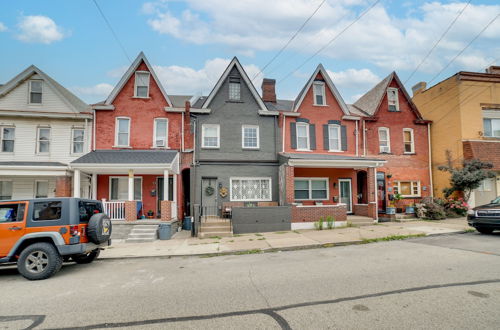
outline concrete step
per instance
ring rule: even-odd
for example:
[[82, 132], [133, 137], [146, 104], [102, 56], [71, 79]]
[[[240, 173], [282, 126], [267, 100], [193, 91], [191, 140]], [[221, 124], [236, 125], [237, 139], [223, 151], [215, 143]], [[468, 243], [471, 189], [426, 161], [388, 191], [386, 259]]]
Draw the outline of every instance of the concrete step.
[[226, 232], [200, 232], [198, 236], [200, 237], [198, 238], [202, 238], [219, 237], [230, 237], [233, 235], [232, 232], [228, 232], [224, 231]]
[[156, 230], [158, 227], [158, 225], [133, 225], [133, 229], [137, 229], [141, 230], [145, 229], [148, 230], [148, 229], [152, 230]]
[[154, 233], [132, 233], [128, 235], [128, 238], [152, 238], [156, 239], [157, 235], [156, 232]]
[[125, 243], [146, 243], [153, 242], [157, 239], [155, 238], [127, 238], [125, 241]]
[[207, 222], [203, 221], [201, 223], [202, 226], [230, 226], [230, 221], [211, 221]]
[[153, 228], [155, 229], [134, 229], [130, 232], [133, 233], [153, 233], [157, 232], [157, 228]]

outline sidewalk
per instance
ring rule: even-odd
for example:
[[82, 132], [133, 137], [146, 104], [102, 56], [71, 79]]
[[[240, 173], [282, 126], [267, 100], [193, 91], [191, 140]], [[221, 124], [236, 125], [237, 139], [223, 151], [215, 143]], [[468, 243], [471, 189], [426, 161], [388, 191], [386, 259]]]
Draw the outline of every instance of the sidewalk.
[[342, 245], [362, 243], [394, 236], [432, 235], [464, 232], [472, 228], [468, 226], [465, 218], [436, 221], [416, 221], [401, 223], [390, 222], [367, 226], [338, 228], [331, 230], [302, 230], [266, 233], [245, 234], [222, 238], [217, 237], [201, 239], [191, 237], [189, 232], [179, 232], [170, 240], [162, 241], [158, 240], [151, 243], [117, 243], [101, 252], [100, 259], [170, 256], [203, 255], [242, 253], [252, 253], [264, 251], [310, 248], [334, 245]]

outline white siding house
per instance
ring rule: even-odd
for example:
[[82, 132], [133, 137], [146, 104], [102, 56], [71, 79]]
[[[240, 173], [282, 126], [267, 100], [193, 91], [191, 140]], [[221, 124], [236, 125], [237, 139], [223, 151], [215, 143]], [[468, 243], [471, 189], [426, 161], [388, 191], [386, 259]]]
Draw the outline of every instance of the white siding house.
[[[90, 151], [92, 132], [92, 114], [89, 106], [35, 66], [31, 66], [0, 87], [0, 199], [13, 199], [60, 196], [68, 197], [73, 195], [72, 179], [73, 173], [68, 164]], [[90, 177], [80, 176], [80, 197], [90, 197]]]

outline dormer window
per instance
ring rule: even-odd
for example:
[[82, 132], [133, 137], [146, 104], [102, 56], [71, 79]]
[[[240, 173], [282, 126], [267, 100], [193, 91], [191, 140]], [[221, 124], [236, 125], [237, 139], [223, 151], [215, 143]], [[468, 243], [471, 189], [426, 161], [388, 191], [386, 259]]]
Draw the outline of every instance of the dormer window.
[[399, 111], [398, 91], [398, 89], [396, 88], [388, 88], [387, 91], [388, 106], [388, 110], [394, 112]]
[[29, 103], [32, 104], [41, 104], [42, 102], [42, 81], [40, 80], [30, 80], [29, 83]]
[[135, 95], [133, 96], [140, 98], [148, 98], [149, 96], [149, 86], [150, 72], [138, 71], [135, 74]]
[[319, 81], [315, 81], [313, 84], [314, 101], [314, 105], [326, 105], [325, 98], [325, 87], [324, 82]]
[[229, 77], [229, 100], [234, 101], [240, 101], [241, 97], [241, 89], [240, 78], [236, 77]]

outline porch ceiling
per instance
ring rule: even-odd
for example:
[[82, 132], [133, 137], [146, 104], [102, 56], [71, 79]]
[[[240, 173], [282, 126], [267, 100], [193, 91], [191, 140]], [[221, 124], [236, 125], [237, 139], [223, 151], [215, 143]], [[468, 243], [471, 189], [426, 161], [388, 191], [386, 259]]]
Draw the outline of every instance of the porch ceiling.
[[386, 162], [385, 160], [381, 159], [358, 157], [334, 155], [314, 154], [281, 154], [282, 158], [288, 165], [298, 167], [308, 167], [315, 168], [313, 167], [328, 168], [349, 168], [360, 169], [370, 167], [382, 167]]

